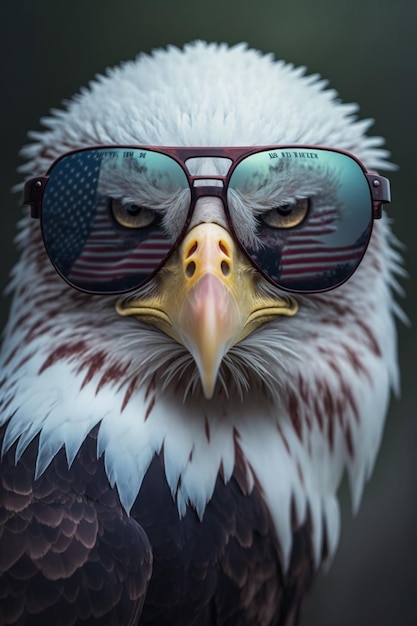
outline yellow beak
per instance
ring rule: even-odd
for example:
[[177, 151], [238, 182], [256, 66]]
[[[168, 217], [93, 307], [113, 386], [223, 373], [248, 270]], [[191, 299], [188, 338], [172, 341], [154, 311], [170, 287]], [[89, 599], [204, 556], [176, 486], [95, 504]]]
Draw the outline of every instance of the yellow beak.
[[116, 304], [116, 310], [122, 316], [133, 315], [156, 326], [182, 344], [190, 351], [198, 368], [205, 396], [212, 397], [222, 359], [229, 349], [262, 324], [279, 315], [290, 316], [298, 311], [298, 304], [290, 297], [274, 297], [262, 295], [257, 285], [259, 275], [234, 242], [227, 230], [215, 223], [202, 223], [192, 229], [183, 240], [176, 254], [172, 255], [160, 271], [158, 277], [158, 288], [156, 293], [139, 297], [120, 298]]

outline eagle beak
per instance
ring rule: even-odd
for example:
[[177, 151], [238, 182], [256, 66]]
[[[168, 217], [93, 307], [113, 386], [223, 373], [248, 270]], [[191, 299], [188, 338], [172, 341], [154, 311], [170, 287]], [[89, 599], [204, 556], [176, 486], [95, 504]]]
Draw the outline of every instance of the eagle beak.
[[210, 399], [213, 395], [221, 362], [228, 350], [262, 324], [278, 316], [292, 316], [298, 311], [298, 304], [290, 297], [272, 296], [261, 293], [258, 286], [259, 275], [238, 247], [226, 229], [214, 223], [201, 223], [193, 228], [185, 237], [176, 253], [171, 257], [159, 272], [156, 294], [120, 298], [116, 304], [116, 310], [121, 316], [133, 315], [156, 326], [185, 346], [192, 355], [198, 368], [205, 396]]

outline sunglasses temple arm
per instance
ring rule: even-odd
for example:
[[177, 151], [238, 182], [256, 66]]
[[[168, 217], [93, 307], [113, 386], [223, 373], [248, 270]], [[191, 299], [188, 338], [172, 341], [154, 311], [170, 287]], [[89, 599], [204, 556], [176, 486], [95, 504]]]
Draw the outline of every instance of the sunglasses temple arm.
[[40, 214], [40, 208], [43, 194], [44, 190], [48, 177], [39, 177], [30, 179], [24, 184], [23, 195], [23, 205], [30, 205], [31, 209], [31, 217], [35, 218], [39, 218]]
[[388, 179], [382, 176], [372, 173], [366, 173], [365, 175], [370, 186], [373, 202], [373, 215], [376, 220], [382, 217], [382, 204], [391, 202], [390, 183]]

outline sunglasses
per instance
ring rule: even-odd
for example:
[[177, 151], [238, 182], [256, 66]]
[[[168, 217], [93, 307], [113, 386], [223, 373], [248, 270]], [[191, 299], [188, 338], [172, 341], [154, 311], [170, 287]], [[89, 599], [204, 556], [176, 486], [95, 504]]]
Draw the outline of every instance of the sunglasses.
[[194, 148], [174, 147], [102, 146], [77, 150], [63, 155], [52, 164], [45, 176], [31, 179], [25, 184], [24, 203], [31, 205], [31, 216], [40, 219], [44, 245], [52, 264], [65, 281], [78, 290], [95, 294], [119, 294], [135, 289], [150, 281], [183, 240], [191, 221], [197, 200], [202, 197], [213, 196], [221, 199], [230, 231], [237, 244], [255, 268], [271, 283], [290, 292], [313, 293], [333, 289], [346, 281], [358, 267], [365, 253], [371, 234], [373, 219], [381, 217], [381, 205], [390, 201], [390, 188], [388, 179], [367, 171], [363, 164], [351, 154], [335, 149], [294, 145], [296, 146]]

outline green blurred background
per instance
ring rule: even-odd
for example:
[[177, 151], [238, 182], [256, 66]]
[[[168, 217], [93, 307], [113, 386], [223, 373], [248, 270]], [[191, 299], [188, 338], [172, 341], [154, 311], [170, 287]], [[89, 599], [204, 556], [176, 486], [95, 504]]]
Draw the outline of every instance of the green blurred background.
[[[390, 210], [397, 235], [406, 245], [404, 252], [410, 278], [403, 283], [408, 293], [403, 305], [411, 320], [416, 319], [416, 276], [417, 251], [415, 241], [417, 226], [415, 157], [417, 138], [414, 121], [416, 108], [416, 38], [417, 4], [406, 0], [239, 0], [155, 0], [143, 1], [111, 0], [2, 0], [0, 9], [1, 139], [0, 199], [1, 203], [1, 286], [5, 286], [16, 256], [12, 242], [19, 213], [18, 198], [9, 192], [17, 181], [18, 151], [26, 141], [26, 130], [40, 128], [38, 120], [107, 67], [169, 43], [179, 45], [196, 38], [233, 43], [246, 40], [250, 45], [321, 74], [336, 88], [343, 100], [360, 102], [360, 117], [373, 117], [376, 121], [371, 133], [385, 136], [394, 161], [400, 169], [391, 175], [393, 200]], [[341, 543], [331, 568], [326, 575], [321, 576], [304, 610], [302, 626], [417, 626], [417, 525], [416, 328], [400, 327], [400, 358], [402, 365], [402, 397], [392, 405], [375, 473], [365, 492], [364, 502], [356, 518], [352, 519], [346, 487], [341, 490], [343, 515]], [[6, 321], [9, 302], [7, 298], [1, 302], [1, 326]]]

